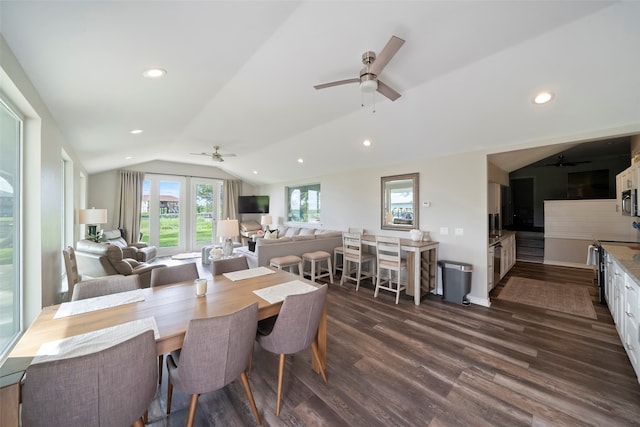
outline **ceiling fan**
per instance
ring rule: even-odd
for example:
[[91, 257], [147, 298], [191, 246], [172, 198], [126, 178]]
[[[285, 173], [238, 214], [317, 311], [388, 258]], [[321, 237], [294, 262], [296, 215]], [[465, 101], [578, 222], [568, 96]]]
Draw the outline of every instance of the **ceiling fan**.
[[566, 161], [564, 157], [564, 155], [560, 155], [559, 154], [558, 159], [555, 163], [547, 163], [540, 166], [544, 166], [565, 167], [571, 166], [575, 166], [579, 164], [583, 164], [592, 162], [590, 160], [582, 161]]
[[402, 96], [396, 91], [378, 79], [378, 76], [393, 57], [406, 41], [393, 35], [376, 57], [375, 52], [367, 51], [362, 54], [362, 63], [366, 66], [360, 70], [360, 77], [351, 79], [341, 80], [323, 84], [315, 85], [314, 89], [322, 89], [335, 86], [353, 83], [360, 83], [360, 89], [364, 92], [372, 92], [376, 91], [393, 101]]
[[224, 162], [223, 156], [224, 157], [234, 157], [237, 155], [229, 153], [227, 154], [219, 153], [220, 146], [214, 146], [214, 152], [211, 152], [191, 153], [189, 154], [198, 155], [202, 155], [211, 157], [212, 161], [219, 162]]

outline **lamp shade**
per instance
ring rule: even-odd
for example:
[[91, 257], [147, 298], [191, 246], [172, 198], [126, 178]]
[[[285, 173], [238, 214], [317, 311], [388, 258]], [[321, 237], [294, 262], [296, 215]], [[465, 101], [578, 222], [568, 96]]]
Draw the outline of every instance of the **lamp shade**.
[[268, 225], [272, 224], [272, 216], [270, 215], [263, 215], [261, 218], [261, 225]]
[[217, 228], [217, 237], [229, 238], [234, 237], [239, 235], [239, 231], [238, 220], [232, 220], [229, 219], [225, 220], [219, 220]]
[[79, 211], [78, 224], [103, 224], [107, 223], [107, 209], [98, 209], [92, 208], [90, 209], [80, 209]]

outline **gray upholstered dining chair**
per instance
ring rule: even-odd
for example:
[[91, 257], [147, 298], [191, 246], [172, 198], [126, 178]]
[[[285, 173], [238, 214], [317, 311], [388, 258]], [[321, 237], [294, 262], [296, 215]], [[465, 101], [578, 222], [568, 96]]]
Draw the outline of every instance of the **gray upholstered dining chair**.
[[225, 273], [230, 272], [241, 270], [245, 270], [249, 268], [248, 263], [246, 257], [242, 256], [240, 257], [236, 257], [224, 259], [215, 260], [211, 262], [211, 271], [214, 276]]
[[257, 340], [263, 349], [279, 355], [279, 365], [276, 415], [279, 416], [281, 408], [282, 387], [285, 358], [286, 354], [293, 354], [301, 351], [311, 346], [312, 356], [319, 367], [320, 373], [326, 384], [327, 380], [323, 365], [320, 360], [316, 340], [317, 331], [326, 298], [328, 285], [324, 284], [316, 290], [307, 293], [286, 296], [278, 315], [259, 322]]
[[22, 391], [22, 423], [24, 427], [39, 426], [69, 426], [73, 425], [96, 426], [128, 426], [133, 424], [143, 426], [142, 417], [153, 400], [156, 392], [157, 371], [155, 367], [156, 355], [156, 345], [153, 331], [149, 330], [104, 350], [89, 354], [64, 359], [33, 364], [27, 368]]
[[187, 422], [187, 426], [193, 426], [199, 394], [222, 388], [240, 377], [257, 423], [261, 422], [249, 383], [246, 372], [256, 333], [258, 310], [258, 304], [254, 303], [231, 314], [209, 318], [190, 320], [181, 350], [174, 351], [166, 358], [169, 377], [167, 396], [167, 414], [170, 414], [173, 387], [191, 395]]
[[68, 286], [67, 297], [71, 297], [73, 293], [75, 285], [80, 281], [80, 276], [78, 270], [77, 262], [74, 248], [71, 246], [69, 246], [63, 250], [63, 255]]
[[141, 288], [139, 275], [131, 275], [127, 276], [121, 275], [112, 275], [80, 282], [75, 285], [72, 293], [71, 301], [75, 301], [90, 298], [102, 296], [121, 292], [125, 292], [135, 290]]
[[152, 287], [175, 283], [188, 281], [197, 279], [199, 276], [196, 264], [192, 262], [188, 263], [172, 266], [162, 267], [156, 268], [151, 271], [150, 286]]

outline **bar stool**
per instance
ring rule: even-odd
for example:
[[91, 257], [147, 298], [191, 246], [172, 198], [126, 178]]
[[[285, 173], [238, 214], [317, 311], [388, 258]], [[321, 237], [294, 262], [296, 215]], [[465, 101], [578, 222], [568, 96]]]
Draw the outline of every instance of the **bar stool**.
[[276, 257], [270, 259], [270, 266], [278, 268], [280, 270], [287, 268], [289, 272], [293, 273], [292, 267], [297, 266], [298, 272], [299, 275], [303, 276], [303, 262], [301, 258], [297, 256], [293, 255], [288, 256]]
[[[334, 283], [332, 266], [331, 257], [332, 257], [330, 253], [323, 251], [314, 251], [316, 252], [304, 253], [303, 256], [303, 275], [309, 275], [311, 281], [315, 281], [320, 278], [330, 276], [330, 283]], [[307, 260], [310, 264], [311, 271], [304, 271]], [[326, 268], [322, 266], [322, 262], [326, 262]]]
[[[344, 246], [339, 246], [333, 249], [333, 275], [335, 276], [337, 273], [337, 271], [343, 271], [343, 263], [339, 263], [339, 256], [341, 260], [343, 260], [344, 254]], [[362, 235], [364, 233], [364, 229], [360, 228], [350, 227], [348, 229], [348, 233], [357, 233]]]

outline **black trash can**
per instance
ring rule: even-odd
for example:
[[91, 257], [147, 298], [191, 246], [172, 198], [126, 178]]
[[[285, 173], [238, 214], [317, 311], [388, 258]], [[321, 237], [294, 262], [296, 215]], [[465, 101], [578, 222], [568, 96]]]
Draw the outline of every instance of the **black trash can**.
[[466, 305], [470, 303], [465, 296], [470, 293], [471, 288], [472, 270], [473, 265], [454, 261], [442, 260], [437, 263], [442, 269], [443, 300], [459, 304]]

